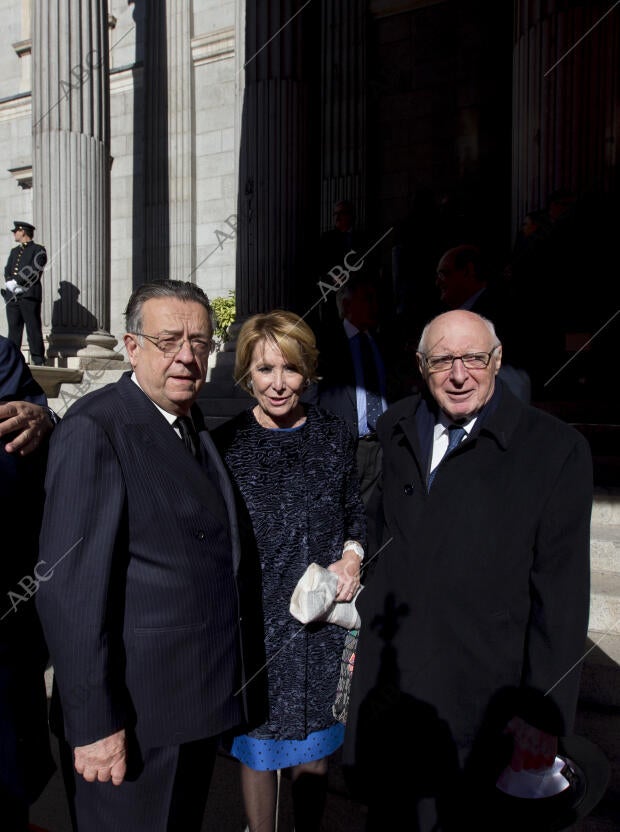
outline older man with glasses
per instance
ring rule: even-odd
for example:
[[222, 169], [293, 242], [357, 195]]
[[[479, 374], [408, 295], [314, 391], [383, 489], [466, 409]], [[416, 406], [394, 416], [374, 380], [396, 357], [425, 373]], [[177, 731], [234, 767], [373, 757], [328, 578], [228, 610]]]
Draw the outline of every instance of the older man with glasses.
[[[241, 546], [233, 489], [194, 400], [206, 378], [213, 328], [210, 303], [203, 291], [191, 283], [166, 281], [139, 286], [127, 305], [125, 345], [133, 370], [108, 387], [83, 397], [71, 407], [57, 429], [50, 450], [40, 554], [52, 575], [36, 597], [54, 668], [55, 692], [62, 713], [54, 728], [60, 737], [65, 777], [75, 828], [83, 832], [112, 829], [116, 832], [200, 832], [208, 790], [220, 734], [247, 724], [250, 700], [259, 683], [245, 684], [263, 661], [259, 563], [250, 559], [251, 546]], [[258, 646], [255, 652], [248, 647], [248, 638]]]
[[383, 452], [382, 494], [377, 505], [376, 557], [357, 604], [363, 622], [355, 663], [345, 749], [352, 785], [369, 804], [369, 830], [402, 828], [401, 818], [418, 831], [463, 829], [514, 829], [497, 802], [495, 783], [505, 766], [516, 772], [545, 771], [554, 764], [558, 737], [571, 732], [579, 688], [579, 669], [586, 641], [589, 603], [589, 528], [592, 497], [591, 453], [586, 440], [572, 427], [516, 398], [498, 378], [503, 349], [491, 321], [464, 309], [438, 315], [424, 328], [416, 357], [427, 391], [392, 404], [376, 425]]

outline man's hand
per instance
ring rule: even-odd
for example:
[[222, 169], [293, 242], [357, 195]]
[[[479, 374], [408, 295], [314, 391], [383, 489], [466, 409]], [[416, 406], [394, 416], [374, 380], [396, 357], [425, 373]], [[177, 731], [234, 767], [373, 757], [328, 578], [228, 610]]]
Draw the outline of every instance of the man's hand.
[[513, 753], [510, 765], [514, 771], [529, 770], [543, 770], [552, 766], [557, 753], [557, 737], [536, 728], [519, 717], [513, 717], [506, 727], [506, 732], [513, 735], [514, 741]]
[[0, 437], [17, 432], [16, 436], [4, 447], [7, 452], [16, 452], [23, 456], [33, 452], [53, 429], [53, 425], [46, 409], [36, 404], [23, 401], [14, 401], [8, 403], [0, 404]]
[[107, 782], [111, 780], [114, 785], [118, 786], [123, 782], [126, 771], [126, 745], [125, 730], [123, 729], [112, 735], [85, 746], [74, 748], [75, 769], [88, 782]]

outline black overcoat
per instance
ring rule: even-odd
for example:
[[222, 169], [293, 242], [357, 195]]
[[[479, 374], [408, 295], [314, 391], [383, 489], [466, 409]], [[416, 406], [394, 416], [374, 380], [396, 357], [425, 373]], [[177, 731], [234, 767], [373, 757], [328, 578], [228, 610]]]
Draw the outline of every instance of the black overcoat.
[[[4, 531], [0, 569], [0, 804], [4, 806], [4, 801], [26, 803], [34, 802], [50, 778], [54, 768], [49, 741], [44, 673], [48, 656], [35, 608], [37, 576], [47, 570], [37, 568], [38, 536], [43, 508], [46, 443], [36, 451], [23, 457], [16, 453], [6, 453], [5, 448], [9, 436], [0, 440], [0, 523]], [[19, 349], [9, 340], [0, 335], [0, 402], [25, 401], [44, 406], [48, 403], [46, 396], [34, 379]]]
[[439, 741], [464, 763], [481, 732], [487, 708], [502, 690], [520, 689], [549, 693], [547, 700], [557, 706], [561, 731], [571, 731], [579, 687], [579, 664], [586, 640], [589, 605], [589, 531], [592, 497], [591, 455], [586, 439], [571, 426], [538, 409], [524, 405], [498, 382], [492, 411], [470, 438], [440, 463], [430, 493], [425, 483], [435, 418], [420, 394], [395, 403], [378, 422], [378, 431], [383, 450], [383, 547], [357, 603], [363, 621], [356, 659], [345, 748], [345, 761], [383, 766], [386, 758], [376, 754], [374, 764], [364, 734], [372, 692], [382, 688], [399, 700], [398, 730], [382, 739], [382, 753], [402, 752], [405, 759], [428, 759]]

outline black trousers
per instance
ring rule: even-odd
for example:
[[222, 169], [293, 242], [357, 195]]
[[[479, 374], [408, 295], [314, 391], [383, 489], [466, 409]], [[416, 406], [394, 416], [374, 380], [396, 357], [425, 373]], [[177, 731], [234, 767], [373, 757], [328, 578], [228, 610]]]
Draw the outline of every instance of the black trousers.
[[8, 337], [20, 350], [22, 345], [23, 330], [25, 325], [31, 357], [31, 363], [38, 365], [44, 365], [44, 343], [42, 334], [41, 311], [41, 300], [22, 297], [18, 299], [11, 299], [6, 304], [6, 308], [8, 327]]
[[110, 783], [88, 783], [74, 770], [72, 749], [61, 740], [61, 758], [63, 774], [68, 797], [74, 832], [169, 832], [201, 832], [208, 793], [220, 738], [212, 737], [180, 745], [149, 749], [142, 756], [129, 742], [127, 777], [119, 787]]

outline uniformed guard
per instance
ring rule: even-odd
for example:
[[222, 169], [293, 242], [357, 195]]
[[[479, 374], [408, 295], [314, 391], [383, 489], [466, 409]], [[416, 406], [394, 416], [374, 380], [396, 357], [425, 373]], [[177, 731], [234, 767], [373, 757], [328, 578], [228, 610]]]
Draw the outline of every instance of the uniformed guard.
[[7, 337], [21, 349], [23, 330], [25, 325], [32, 363], [36, 365], [44, 365], [44, 345], [42, 332], [41, 315], [42, 292], [41, 283], [42, 274], [47, 261], [46, 248], [33, 242], [35, 228], [32, 224], [15, 219], [12, 231], [17, 244], [10, 252], [5, 269], [6, 288], [1, 292], [5, 301], [9, 331]]

